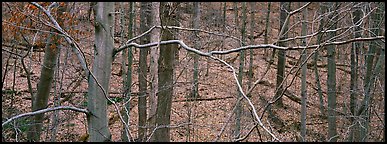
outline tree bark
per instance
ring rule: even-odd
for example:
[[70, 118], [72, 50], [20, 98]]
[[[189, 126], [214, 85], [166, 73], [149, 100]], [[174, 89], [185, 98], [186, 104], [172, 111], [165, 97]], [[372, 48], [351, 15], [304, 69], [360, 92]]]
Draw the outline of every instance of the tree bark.
[[[128, 50], [127, 59], [128, 57], [128, 66], [126, 75], [125, 88], [125, 98], [124, 102], [127, 102], [123, 109], [123, 118], [126, 123], [129, 124], [130, 118], [129, 112], [130, 108], [130, 102], [128, 102], [130, 99], [131, 93], [132, 93], [131, 89], [132, 79], [132, 70], [133, 58], [132, 47], [129, 47]], [[134, 2], [130, 2], [129, 7], [129, 16], [128, 33], [128, 37], [129, 39], [133, 37], [133, 22], [135, 13], [134, 6]], [[123, 126], [121, 136], [122, 141], [127, 142], [125, 141], [129, 141], [129, 137], [127, 136], [128, 134], [125, 129], [125, 126]], [[128, 113], [126, 113], [127, 111], [125, 110], [128, 110]]]
[[[336, 57], [335, 58], [336, 52], [336, 46], [334, 45], [330, 45], [328, 46], [327, 47], [327, 69], [328, 73], [327, 78], [327, 85], [328, 105], [328, 140], [331, 142], [336, 142], [338, 138], [337, 134], [336, 121], [336, 59], [335, 61]], [[335, 32], [331, 32], [328, 34], [330, 39], [331, 38], [335, 36], [337, 34]], [[334, 7], [333, 8], [334, 10], [338, 6], [336, 2], [336, 4], [331, 3], [330, 6]], [[336, 27], [336, 23], [333, 23], [331, 29], [335, 29]], [[330, 20], [336, 12], [333, 13], [333, 14], [328, 17]]]
[[[199, 87], [198, 80], [198, 67], [199, 55], [195, 54], [193, 55], [194, 61], [193, 79], [193, 91], [191, 95], [192, 98], [196, 98], [199, 96], [198, 91], [198, 85]], [[198, 2], [194, 2], [194, 12], [193, 25], [194, 29], [199, 29], [200, 27], [200, 3]], [[200, 49], [200, 41], [198, 35], [199, 34], [196, 30], [194, 36], [195, 41], [194, 42], [194, 46], [196, 49]]]
[[[58, 48], [60, 41], [60, 36], [53, 34], [47, 39], [47, 44], [45, 48], [45, 53], [43, 63], [41, 67], [41, 73], [39, 82], [37, 88], [37, 92], [32, 101], [32, 111], [35, 111], [46, 108], [48, 101], [54, 75], [56, 68], [57, 61], [59, 54], [60, 49]], [[44, 118], [44, 113], [40, 114], [37, 114], [33, 119], [34, 124], [31, 128], [28, 134], [28, 141], [40, 141], [40, 137], [42, 129]], [[63, 26], [64, 16], [63, 14], [66, 9], [65, 5], [58, 8], [57, 15], [57, 22]], [[51, 30], [55, 31], [54, 29]]]
[[[243, 109], [241, 104], [239, 100], [236, 105], [235, 114], [236, 115], [235, 124], [234, 138], [237, 139], [240, 137], [241, 119], [242, 113], [242, 109]], [[241, 46], [245, 45], [246, 33], [246, 28], [247, 10], [246, 2], [243, 2], [242, 5], [242, 24], [241, 31], [242, 41]], [[238, 76], [238, 80], [241, 86], [242, 84], [243, 72], [245, 55], [245, 51], [243, 50], [241, 51], [240, 52], [240, 59]], [[238, 88], [237, 87], [237, 92], [240, 98], [241, 96], [242, 98], [242, 93], [240, 92]]]
[[[321, 84], [318, 71], [317, 64], [319, 56], [319, 51], [317, 50], [314, 55], [314, 63], [313, 68], [315, 76], [316, 83], [317, 87], [317, 92], [319, 96], [320, 103], [320, 111], [321, 115], [325, 116], [324, 107], [324, 101], [322, 91]], [[322, 38], [323, 38], [323, 34], [321, 32], [317, 37], [317, 44], [321, 44]], [[320, 22], [319, 27], [319, 31], [322, 31], [324, 27], [325, 23], [324, 24], [324, 19], [321, 19]], [[321, 6], [322, 4], [321, 2], [320, 4], [320, 14], [324, 14], [325, 12], [325, 7], [323, 6]]]
[[[358, 76], [357, 72], [358, 66], [358, 53], [361, 46], [361, 43], [356, 42], [352, 44], [350, 59], [351, 63], [350, 85], [350, 110], [353, 116], [355, 114], [357, 105], [357, 92], [358, 86], [357, 88]], [[355, 124], [354, 125], [351, 129], [348, 141], [353, 142], [358, 142], [360, 141], [359, 136], [359, 126], [354, 117], [350, 117], [351, 124]], [[363, 17], [362, 14], [361, 9], [355, 9], [353, 13], [354, 16], [353, 21], [355, 25], [359, 22], [361, 17]], [[361, 37], [360, 26], [356, 26], [355, 28], [354, 37], [357, 38]]]
[[[149, 49], [150, 48], [141, 48], [140, 50], [139, 67], [138, 71], [139, 87], [138, 108], [138, 127], [139, 125], [138, 133], [138, 137], [139, 141], [145, 141], [146, 139], [146, 127], [145, 129], [147, 118], [147, 68], [148, 70], [147, 61], [147, 57]], [[142, 33], [148, 30], [150, 26], [149, 27], [150, 7], [150, 3], [148, 2], [141, 2], [140, 17], [141, 18], [140, 23], [140, 27], [141, 33]], [[148, 35], [141, 37], [141, 44], [145, 44], [150, 42], [150, 38], [149, 35]]]
[[[95, 45], [93, 69], [92, 70], [96, 80], [89, 76], [88, 102], [88, 109], [90, 112], [92, 114], [88, 116], [88, 120], [89, 142], [96, 142], [111, 141], [111, 135], [108, 127], [107, 108], [107, 100], [105, 96], [109, 96], [109, 83], [111, 74], [111, 70], [113, 49], [113, 33], [114, 28], [113, 27], [114, 15], [110, 13], [114, 11], [114, 2], [103, 3], [105, 2], [99, 2], [94, 6], [95, 22]], [[97, 83], [98, 82], [102, 86], [102, 90]]]
[[[371, 103], [371, 94], [373, 87], [375, 75], [374, 67], [377, 68], [374, 64], [375, 55], [377, 55], [377, 49], [378, 45], [376, 42], [372, 41], [369, 45], [369, 50], [365, 59], [366, 63], [366, 74], [364, 80], [364, 99], [363, 99], [361, 104], [362, 104], [358, 111], [358, 115], [361, 119], [361, 125], [363, 126], [360, 130], [360, 141], [364, 142], [367, 141], [368, 134], [369, 132], [370, 110], [369, 108]], [[380, 34], [380, 27], [379, 25], [381, 22], [384, 10], [384, 3], [379, 3], [378, 6], [381, 6], [372, 14], [371, 15], [371, 19], [370, 28], [372, 32], [371, 35], [374, 36], [379, 36]]]
[[[251, 22], [250, 23], [250, 36], [251, 34], [250, 40], [250, 44], [253, 45], [254, 43], [254, 36], [255, 34], [254, 29], [256, 29], [255, 26], [255, 13], [257, 9], [256, 7], [256, 3], [252, 2], [250, 5], [250, 13], [251, 11], [250, 18]], [[248, 80], [248, 89], [252, 88], [251, 87], [253, 75], [253, 58], [254, 56], [253, 49], [250, 49], [249, 52], [249, 63]], [[247, 96], [251, 96], [251, 94], [250, 94]]]
[[[307, 100], [307, 86], [306, 82], [307, 68], [307, 64], [306, 60], [307, 56], [307, 51], [305, 48], [302, 52], [301, 64], [302, 63], [304, 63], [304, 65], [302, 65], [301, 80], [301, 98], [302, 96], [301, 103], [301, 138], [302, 142], [305, 142], [306, 140], [306, 130], [307, 132], [306, 124], [307, 106], [306, 108]], [[307, 19], [307, 9], [304, 9], [303, 12], [302, 17], [303, 21], [302, 24], [302, 28], [301, 35], [304, 36], [306, 35], [308, 30], [307, 27], [307, 23], [305, 22]], [[302, 41], [302, 45], [306, 47], [306, 43], [307, 39], [303, 39]]]
[[[283, 85], [280, 84], [284, 81], [284, 77], [286, 58], [286, 51], [284, 50], [278, 50], [278, 61], [277, 68], [276, 89], [275, 98], [278, 98], [282, 92], [283, 90]], [[280, 40], [286, 39], [287, 37], [287, 32], [288, 28], [287, 24], [284, 23], [287, 16], [287, 11], [290, 11], [290, 2], [281, 2], [281, 7], [280, 18], [280, 24], [281, 30], [279, 31], [283, 31], [285, 32], [281, 37], [280, 35]], [[283, 106], [283, 102], [281, 97], [275, 104], [280, 107], [282, 107]], [[280, 41], [279, 46], [286, 46], [286, 44], [285, 42], [281, 42]], [[284, 30], [281, 29], [283, 28]]]
[[[154, 128], [155, 124], [155, 116], [157, 108], [157, 96], [158, 90], [157, 92], [158, 86], [158, 68], [159, 50], [159, 46], [154, 46], [156, 47], [151, 47], [150, 54], [151, 52], [150, 72], [151, 78], [151, 89], [149, 101], [150, 105], [149, 116], [149, 124], [151, 128]], [[157, 26], [161, 25], [160, 20], [160, 3], [158, 2], [152, 2], [151, 16], [152, 24], [153, 26]], [[151, 33], [151, 42], [156, 42], [160, 41], [160, 29], [154, 29]]]
[[[153, 135], [153, 140], [159, 142], [170, 142], [170, 128], [168, 127], [170, 124], [171, 107], [172, 103], [173, 89], [174, 65], [175, 56], [175, 52], [179, 46], [175, 44], [170, 44], [168, 45], [160, 45], [160, 56], [158, 62], [158, 81], [159, 83], [158, 88], [159, 94], [158, 92], [158, 97], [156, 117], [156, 128]], [[162, 25], [177, 26], [178, 24], [176, 17], [176, 13], [171, 11], [178, 5], [175, 3], [163, 2], [159, 5], [162, 9]], [[162, 40], [169, 40], [174, 39], [174, 30], [163, 30], [162, 35]]]
[[[270, 14], [271, 2], [268, 2], [267, 11], [266, 17], [265, 20], [264, 39], [264, 44], [268, 44], [268, 36], [269, 26], [270, 20], [269, 22]], [[264, 49], [264, 56], [268, 56], [268, 50], [266, 49]], [[273, 52], [274, 54], [274, 51]]]

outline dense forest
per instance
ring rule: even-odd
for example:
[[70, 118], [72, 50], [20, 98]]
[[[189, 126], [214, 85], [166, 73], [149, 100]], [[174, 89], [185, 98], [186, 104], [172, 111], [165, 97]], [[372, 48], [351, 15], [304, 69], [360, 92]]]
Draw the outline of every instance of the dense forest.
[[321, 141], [326, 142], [380, 142], [385, 140], [385, 2], [380, 2], [2, 2], [2, 142], [51, 141], [55, 142], [78, 141], [101, 142], [105, 141], [176, 142], [228, 141], [235, 142], [286, 142], [290, 141], [307, 142]]

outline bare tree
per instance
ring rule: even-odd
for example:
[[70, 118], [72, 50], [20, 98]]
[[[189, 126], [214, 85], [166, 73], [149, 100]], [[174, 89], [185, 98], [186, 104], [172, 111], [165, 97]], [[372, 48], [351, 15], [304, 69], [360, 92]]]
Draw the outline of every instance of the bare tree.
[[[95, 31], [95, 47], [94, 56], [93, 71], [95, 78], [89, 78], [88, 101], [88, 109], [92, 115], [89, 116], [88, 119], [89, 141], [95, 142], [111, 141], [111, 136], [108, 125], [107, 110], [107, 102], [106, 95], [109, 95], [109, 84], [111, 72], [112, 59], [113, 47], [113, 27], [114, 15], [111, 13], [114, 12], [114, 2], [105, 3], [99, 2], [93, 7], [94, 11], [95, 25], [94, 23]], [[98, 86], [101, 85], [102, 89]]]
[[[129, 125], [130, 117], [130, 112], [129, 114], [130, 107], [130, 103], [129, 103], [132, 92], [132, 88], [131, 90], [132, 84], [132, 70], [133, 58], [132, 47], [129, 47], [127, 53], [128, 51], [127, 57], [128, 55], [128, 66], [126, 76], [126, 80], [124, 84], [124, 90], [127, 92], [123, 94], [125, 98], [124, 100], [125, 104], [123, 109], [123, 113], [124, 121], [128, 123]], [[130, 2], [129, 7], [129, 15], [128, 34], [128, 39], [133, 38], [134, 31], [133, 24], [135, 12], [134, 5], [135, 2]], [[125, 126], [123, 126], [121, 134], [121, 137], [122, 141], [130, 141], [128, 140], [131, 139], [126, 136], [129, 135], [125, 129]]]
[[[147, 59], [149, 48], [140, 49], [139, 67], [138, 71], [139, 87], [138, 108], [138, 128], [139, 126], [138, 135], [138, 139], [141, 141], [145, 141], [146, 136], [146, 132], [147, 110], [147, 100], [146, 102], [147, 96], [147, 75], [148, 68], [147, 63]], [[140, 32], [145, 32], [148, 28], [149, 30], [150, 18], [150, 3], [148, 2], [141, 2], [140, 17], [141, 17], [140, 24]], [[141, 43], [146, 44], [144, 43], [149, 43], [150, 39], [150, 35], [148, 35], [141, 38]]]
[[[157, 102], [156, 123], [156, 127], [154, 133], [154, 141], [165, 142], [170, 141], [170, 128], [168, 127], [170, 123], [171, 109], [172, 104], [173, 88], [174, 66], [175, 56], [175, 52], [177, 49], [177, 44], [172, 44], [170, 45], [160, 45], [160, 56], [158, 62], [158, 95]], [[170, 25], [174, 26], [178, 25], [176, 18], [176, 13], [172, 10], [179, 5], [176, 3], [162, 2], [160, 5], [162, 15], [161, 17], [162, 25]], [[174, 39], [174, 35], [173, 31], [167, 30], [162, 29], [162, 40], [169, 40]]]
[[[158, 69], [159, 49], [159, 45], [155, 46], [157, 47], [151, 47], [151, 53], [150, 51], [151, 57], [150, 67], [151, 83], [151, 90], [149, 100], [150, 109], [149, 112], [149, 118], [148, 116], [150, 128], [151, 127], [152, 129], [155, 125], [155, 120], [157, 108], [157, 96], [158, 90], [157, 92], [158, 86]], [[161, 25], [160, 18], [160, 3], [158, 2], [152, 2], [151, 5], [152, 5], [151, 10], [151, 20], [152, 20], [151, 24], [156, 26]], [[157, 42], [161, 40], [160, 37], [160, 31], [161, 30], [157, 29], [149, 33], [151, 34], [150, 41], [153, 42]]]
[[[333, 142], [337, 141], [338, 138], [336, 124], [336, 95], [336, 59], [335, 61], [336, 52], [335, 45], [329, 45], [331, 46], [327, 46], [327, 59], [328, 63], [327, 70], [328, 68], [327, 83], [328, 104], [328, 141], [333, 141]], [[332, 19], [335, 15], [339, 6], [338, 3], [332, 3], [327, 5], [331, 7], [330, 9], [336, 9], [333, 14], [328, 17], [328, 19]], [[329, 38], [333, 38], [336, 35], [335, 32], [330, 32], [328, 36]], [[332, 29], [336, 29], [336, 23], [334, 23], [330, 25], [332, 25]]]
[[[278, 53], [277, 72], [276, 85], [276, 89], [277, 93], [275, 94], [275, 98], [281, 97], [280, 96], [280, 92], [281, 94], [283, 90], [283, 86], [280, 84], [284, 81], [284, 77], [286, 58], [286, 51], [282, 50], [279, 50]], [[284, 33], [281, 33], [279, 34], [280, 40], [287, 39], [288, 23], [285, 23], [286, 18], [288, 14], [286, 13], [290, 11], [290, 2], [281, 2], [280, 5], [280, 26], [281, 30], [279, 31], [284, 31]], [[283, 105], [282, 99], [280, 98], [276, 103], [276, 105], [282, 107]], [[285, 42], [281, 42], [277, 45], [283, 46], [287, 46]]]
[[[194, 62], [193, 79], [193, 85], [191, 97], [196, 98], [199, 96], [198, 91], [199, 82], [198, 78], [199, 72], [198, 64], [199, 60], [199, 56], [198, 55], [194, 55]], [[194, 2], [194, 9], [193, 28], [195, 29], [199, 29], [200, 27], [200, 15], [201, 17], [200, 8], [200, 2]], [[195, 48], [200, 48], [200, 40], [198, 34], [200, 34], [196, 31], [195, 30], [194, 36], [195, 40], [194, 45]]]
[[[350, 57], [351, 65], [351, 71], [350, 78], [351, 76], [350, 85], [350, 110], [352, 115], [355, 115], [358, 91], [358, 64], [358, 60], [359, 50], [361, 46], [361, 43], [354, 42], [352, 45], [351, 53]], [[359, 133], [359, 126], [354, 117], [350, 117], [351, 124], [355, 124], [354, 125], [351, 129], [348, 141], [360, 141], [359, 138], [360, 138]], [[353, 13], [354, 17], [353, 18], [353, 24], [357, 25], [361, 22], [360, 20], [363, 14], [362, 13], [361, 8], [356, 8]], [[356, 38], [360, 38], [361, 36], [361, 29], [360, 25], [355, 27], [354, 37]]]
[[[32, 99], [32, 111], [36, 111], [47, 107], [47, 105], [53, 80], [60, 49], [59, 46], [61, 38], [60, 36], [52, 34], [47, 40], [47, 44], [45, 48], [45, 53], [43, 63], [41, 69], [41, 74], [39, 83], [37, 89], [37, 93]], [[40, 141], [40, 136], [42, 129], [42, 123], [44, 119], [44, 113], [35, 115], [34, 120], [35, 125], [32, 126], [28, 134], [29, 141]], [[62, 14], [66, 11], [66, 7], [59, 7], [57, 13], [57, 17], [58, 23], [63, 25], [64, 15]]]
[[[301, 124], [301, 139], [303, 142], [306, 141], [306, 132], [307, 130], [306, 125], [307, 107], [306, 108], [307, 102], [307, 86], [306, 81], [307, 69], [307, 65], [305, 64], [303, 66], [302, 64], [301, 82]], [[307, 28], [306, 19], [307, 14], [307, 9], [304, 9], [302, 15], [302, 28], [301, 35], [304, 36], [306, 35], [308, 30]], [[306, 63], [307, 51], [306, 49], [301, 52], [302, 57], [301, 59], [301, 63]], [[306, 39], [302, 39], [302, 45], [306, 46], [307, 44]]]

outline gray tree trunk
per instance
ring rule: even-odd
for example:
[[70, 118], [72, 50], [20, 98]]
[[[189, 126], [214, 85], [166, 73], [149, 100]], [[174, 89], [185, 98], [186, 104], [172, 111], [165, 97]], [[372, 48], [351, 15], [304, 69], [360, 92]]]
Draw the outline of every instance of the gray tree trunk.
[[[369, 45], [369, 50], [366, 57], [365, 62], [366, 60], [366, 74], [364, 80], [364, 99], [363, 99], [357, 115], [360, 116], [362, 126], [360, 130], [360, 141], [365, 142], [363, 141], [367, 141], [368, 134], [369, 132], [370, 110], [369, 108], [371, 103], [371, 97], [375, 75], [374, 66], [374, 60], [375, 56], [377, 53], [378, 45], [376, 42], [372, 41]], [[384, 3], [378, 3], [379, 8], [372, 14], [371, 15], [371, 22], [370, 26], [371, 32], [372, 30], [371, 36], [379, 36], [381, 32], [380, 31], [380, 25], [384, 11]], [[377, 68], [375, 65], [375, 69]]]
[[[361, 49], [361, 43], [356, 42], [352, 44], [351, 55], [350, 54], [351, 64], [350, 85], [350, 110], [353, 116], [355, 114], [357, 105], [357, 98], [358, 94], [357, 92], [358, 86], [357, 88], [358, 82], [358, 76], [357, 72], [358, 66], [358, 55], [357, 57], [360, 47]], [[354, 125], [351, 129], [348, 141], [352, 142], [352, 141], [356, 142], [360, 142], [359, 135], [359, 126], [355, 119], [355, 117], [351, 117], [350, 120], [351, 121], [351, 125], [354, 124]], [[362, 16], [363, 18], [361, 9], [355, 9], [353, 13], [354, 16], [353, 21], [355, 25], [359, 22]], [[358, 27], [355, 27], [354, 37], [357, 38], [361, 37], [361, 27], [357, 26]]]
[[[270, 20], [269, 22], [270, 14], [271, 2], [268, 2], [267, 12], [265, 20], [264, 39], [264, 44], [268, 44], [268, 36], [269, 26]], [[268, 56], [267, 51], [269, 50], [265, 49], [264, 50], [264, 56]]]
[[[119, 4], [118, 2], [118, 7], [120, 14], [120, 20], [119, 24], [120, 30], [120, 43], [121, 45], [125, 43], [124, 38], [125, 32], [124, 28], [125, 24], [125, 20], [124, 16], [125, 16], [124, 10], [125, 10], [123, 1], [122, 3], [121, 1]], [[127, 49], [126, 49], [122, 51], [121, 64], [120, 74], [121, 74], [123, 81], [124, 84], [125, 82], [126, 74], [126, 69], [127, 54]], [[125, 83], [124, 85], [125, 88]]]
[[[236, 117], [235, 124], [234, 138], [236, 138], [236, 139], [240, 137], [241, 119], [242, 113], [242, 106], [240, 102], [239, 101], [236, 105], [235, 113]], [[246, 27], [247, 13], [247, 9], [246, 2], [243, 2], [242, 5], [242, 26], [241, 30], [242, 40], [242, 44], [240, 45], [244, 45], [246, 37]], [[238, 76], [238, 80], [241, 86], [242, 86], [243, 70], [244, 66], [245, 52], [243, 49], [241, 52], [240, 50], [240, 59]], [[237, 91], [239, 95], [239, 97], [242, 97], [242, 93], [240, 92], [238, 88], [237, 87]]]
[[[319, 55], [319, 51], [317, 50], [314, 55], [314, 61], [313, 69], [314, 71], [317, 88], [317, 92], [319, 96], [320, 103], [319, 108], [320, 106], [320, 112], [322, 116], [325, 116], [324, 107], [324, 101], [322, 91], [321, 84], [318, 72], [317, 64]], [[325, 23], [324, 24], [324, 19], [321, 19], [320, 22], [319, 27], [319, 31], [322, 31], [324, 27]], [[319, 33], [317, 39], [317, 44], [319, 44], [321, 43], [323, 34], [321, 33]], [[320, 3], [320, 10], [320, 14], [324, 14], [325, 12], [325, 7], [323, 6], [321, 6], [322, 4]]]
[[[199, 87], [198, 80], [198, 74], [199, 72], [198, 67], [199, 55], [195, 54], [193, 55], [194, 61], [193, 79], [193, 91], [191, 95], [192, 98], [196, 98], [199, 96], [198, 91], [198, 85]], [[194, 9], [193, 28], [195, 29], [199, 29], [200, 27], [200, 2], [194, 2]], [[196, 31], [195, 30], [194, 39], [195, 39], [194, 44], [194, 48], [199, 49], [200, 47], [200, 41], [198, 35], [199, 33]]]
[[[56, 68], [57, 61], [59, 54], [60, 49], [58, 48], [59, 44], [60, 36], [53, 34], [48, 37], [47, 42], [45, 49], [45, 53], [43, 63], [41, 67], [41, 73], [39, 82], [37, 86], [37, 92], [32, 101], [32, 111], [35, 111], [46, 108], [48, 101], [54, 75]], [[33, 116], [33, 125], [28, 133], [28, 141], [40, 141], [40, 137], [42, 129], [44, 118], [44, 113]], [[67, 7], [62, 6], [58, 8], [57, 15], [57, 22], [63, 26], [64, 17], [63, 13]]]
[[[331, 142], [336, 142], [338, 138], [337, 134], [336, 125], [336, 59], [335, 61], [336, 57], [335, 58], [336, 52], [336, 46], [334, 45], [330, 45], [328, 46], [327, 47], [327, 67], [328, 71], [327, 80], [327, 85], [328, 105], [328, 140]], [[336, 33], [335, 32], [331, 32], [328, 34], [329, 38], [335, 37]], [[333, 23], [331, 28], [329, 29], [335, 29], [336, 27], [336, 23]], [[337, 7], [337, 4], [331, 3], [330, 5], [333, 7]], [[329, 16], [330, 20], [336, 12], [333, 13], [333, 14]]]
[[[149, 115], [149, 124], [152, 129], [155, 125], [155, 116], [157, 108], [157, 104], [158, 74], [158, 68], [159, 50], [159, 46], [154, 46], [156, 47], [151, 47], [150, 54], [151, 52], [150, 72], [151, 78], [151, 89], [149, 101], [150, 106]], [[152, 26], [156, 25], [157, 26], [161, 25], [160, 20], [160, 11], [159, 13], [160, 7], [160, 2], [152, 2], [151, 17], [152, 22]], [[154, 29], [151, 33], [151, 42], [159, 42], [160, 40], [160, 29]]]
[[[278, 50], [278, 60], [277, 69], [276, 88], [275, 99], [276, 99], [281, 96], [280, 94], [282, 93], [283, 89], [283, 85], [280, 84], [284, 81], [284, 77], [286, 58], [286, 51], [284, 50]], [[281, 2], [280, 4], [282, 8], [281, 7], [280, 14], [280, 25], [281, 29], [283, 28], [284, 30], [279, 30], [285, 32], [281, 37], [280, 35], [280, 40], [286, 39], [287, 37], [287, 32], [288, 28], [287, 24], [284, 23], [287, 16], [287, 10], [289, 13], [290, 9], [290, 2]], [[280, 107], [284, 106], [283, 105], [283, 102], [281, 97], [275, 104]], [[280, 41], [279, 46], [286, 46], [286, 44], [285, 42], [281, 42]]]
[[[139, 125], [138, 132], [138, 140], [141, 141], [145, 141], [146, 139], [146, 127], [145, 129], [147, 118], [147, 68], [148, 70], [147, 61], [147, 57], [149, 49], [150, 48], [141, 48], [140, 50], [139, 67], [138, 71], [139, 87], [138, 109], [138, 127]], [[150, 18], [149, 20], [150, 14], [150, 2], [141, 2], [140, 17], [140, 29], [141, 33], [142, 33], [148, 30], [150, 26], [149, 27]], [[150, 38], [149, 35], [147, 35], [141, 38], [141, 44], [145, 44], [150, 42]]]
[[[305, 48], [302, 52], [302, 55], [301, 62], [306, 64], [302, 65], [301, 80], [301, 122], [301, 138], [302, 142], [305, 142], [306, 136], [306, 130], [307, 132], [306, 124], [307, 106], [306, 108], [307, 96], [307, 86], [306, 82], [307, 64], [306, 59], [307, 55], [307, 51]], [[304, 36], [306, 35], [308, 30], [307, 27], [307, 23], [305, 22], [307, 19], [307, 13], [308, 15], [307, 9], [305, 9], [303, 10], [302, 19], [304, 20], [302, 23], [302, 28], [301, 35]], [[303, 39], [302, 41], [302, 45], [306, 47], [306, 43], [307, 39]]]
[[[222, 21], [223, 19], [222, 24], [223, 24], [222, 28], [222, 32], [224, 33], [226, 32], [226, 28], [227, 24], [226, 18], [227, 12], [226, 14], [227, 10], [227, 3], [225, 2], [223, 2], [223, 8], [222, 12], [223, 10], [222, 18], [223, 16]], [[221, 52], [224, 48], [225, 43], [225, 39], [222, 39], [222, 47], [220, 48]], [[224, 57], [224, 55], [220, 55], [220, 58], [223, 59]]]
[[[179, 46], [176, 44], [170, 44], [168, 45], [160, 45], [160, 56], [158, 62], [158, 81], [159, 83], [158, 88], [159, 94], [158, 92], [158, 97], [156, 117], [156, 129], [153, 135], [153, 140], [159, 142], [170, 142], [170, 128], [168, 127], [170, 124], [171, 107], [172, 103], [173, 89], [174, 65], [175, 56], [175, 52]], [[159, 5], [162, 9], [162, 25], [174, 26], [178, 26], [178, 22], [176, 19], [176, 13], [171, 11], [177, 6], [177, 3], [171, 3], [163, 2]], [[162, 40], [169, 40], [174, 39], [174, 31], [168, 30], [162, 31]]]
[[96, 79], [103, 89], [100, 88], [95, 80], [91, 77], [89, 77], [88, 102], [88, 109], [92, 115], [88, 115], [88, 122], [89, 142], [96, 142], [111, 141], [111, 135], [108, 127], [107, 108], [107, 100], [105, 96], [109, 96], [109, 82], [111, 74], [111, 70], [113, 49], [113, 30], [114, 15], [110, 13], [114, 11], [114, 3], [112, 2], [104, 3], [106, 2], [99, 2], [94, 6], [95, 22], [95, 47], [93, 65], [92, 71]]
[[[250, 15], [250, 21], [251, 19], [250, 26], [250, 44], [253, 45], [254, 43], [254, 37], [255, 33], [254, 30], [256, 29], [255, 24], [255, 11], [257, 10], [256, 5], [257, 4], [253, 2], [251, 3], [250, 4], [250, 12], [253, 12]], [[249, 52], [249, 63], [248, 80], [248, 89], [252, 88], [251, 87], [253, 75], [253, 49], [250, 49]], [[251, 94], [248, 95], [251, 96]]]

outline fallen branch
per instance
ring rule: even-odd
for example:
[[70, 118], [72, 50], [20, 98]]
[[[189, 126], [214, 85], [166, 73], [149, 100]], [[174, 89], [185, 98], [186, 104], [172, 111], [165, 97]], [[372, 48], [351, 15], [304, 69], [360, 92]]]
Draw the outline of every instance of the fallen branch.
[[172, 101], [175, 102], [185, 102], [200, 101], [209, 101], [218, 100], [222, 100], [230, 98], [235, 98], [231, 96], [227, 96], [229, 97], [223, 97], [207, 98], [188, 98], [176, 100]]

